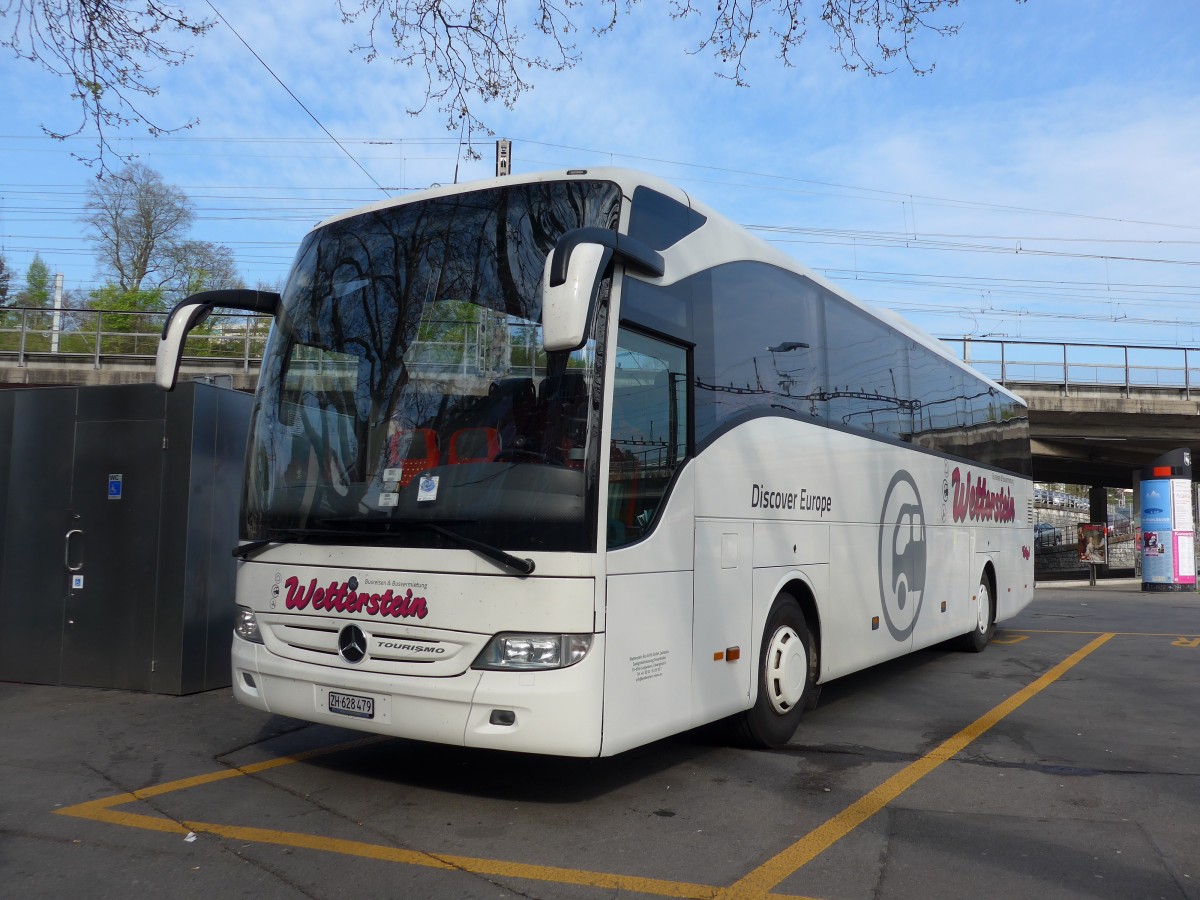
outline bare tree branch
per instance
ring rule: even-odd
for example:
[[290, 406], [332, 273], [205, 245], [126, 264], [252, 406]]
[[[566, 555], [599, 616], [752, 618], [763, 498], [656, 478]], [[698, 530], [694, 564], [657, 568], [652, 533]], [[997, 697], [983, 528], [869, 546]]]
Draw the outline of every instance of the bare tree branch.
[[109, 143], [108, 132], [141, 123], [155, 136], [192, 127], [196, 119], [174, 127], [161, 126], [145, 112], [141, 102], [158, 94], [158, 87], [148, 80], [155, 64], [178, 67], [188, 59], [190, 51], [172, 46], [161, 36], [165, 30], [199, 38], [213, 26], [210, 20], [191, 21], [179, 6], [147, 0], [7, 0], [0, 5], [0, 16], [11, 23], [0, 38], [0, 45], [72, 83], [71, 98], [79, 104], [80, 118], [76, 128], [62, 130], [41, 126], [48, 136], [62, 140], [92, 129], [97, 137], [96, 155], [75, 157], [89, 165], [98, 165], [101, 175], [107, 170], [106, 154], [112, 153], [126, 162], [131, 157], [115, 152]]
[[[842, 58], [844, 69], [876, 76], [896, 71], [887, 64], [901, 54], [913, 74], [924, 75], [933, 71], [934, 64], [920, 65], [911, 53], [916, 36], [923, 31], [941, 37], [954, 36], [961, 26], [954, 24], [938, 25], [933, 20], [937, 13], [956, 7], [961, 0], [820, 0], [820, 19], [832, 32], [834, 43], [832, 48]], [[752, 45], [763, 33], [755, 28], [755, 19], [767, 21], [767, 32], [778, 44], [777, 58], [787, 67], [793, 66], [792, 57], [808, 35], [808, 23], [804, 13], [805, 5], [812, 6], [817, 0], [713, 0], [711, 31], [692, 52], [711, 50], [722, 65], [716, 75], [732, 80], [739, 86], [746, 86], [746, 56]], [[671, 0], [673, 19], [705, 15], [698, 0]]]
[[[569, 12], [582, 6], [582, 0], [536, 0], [532, 30], [543, 37], [546, 48], [542, 53], [525, 53], [525, 36], [509, 19], [508, 0], [468, 0], [459, 8], [444, 0], [337, 0], [344, 23], [366, 24], [366, 36], [352, 50], [363, 54], [368, 63], [384, 55], [394, 63], [419, 70], [425, 78], [424, 96], [406, 110], [413, 116], [421, 114], [432, 102], [444, 116], [448, 131], [464, 130], [468, 138], [475, 132], [490, 136], [493, 132], [475, 112], [475, 99], [485, 104], [496, 101], [511, 109], [521, 95], [534, 87], [527, 76], [530, 71], [558, 72], [574, 66], [582, 58], [570, 38], [577, 30]], [[389, 45], [381, 51], [383, 40]]]
[[[362, 34], [351, 50], [371, 62], [381, 57], [421, 73], [424, 82], [406, 111], [416, 116], [434, 105], [450, 131], [463, 133], [472, 156], [472, 135], [493, 135], [483, 118], [483, 108], [496, 101], [511, 109], [534, 85], [536, 74], [561, 72], [578, 64], [582, 54], [574, 41], [582, 24], [594, 36], [611, 35], [643, 0], [519, 0], [520, 14], [509, 8], [513, 0], [336, 0], [343, 22]], [[146, 115], [141, 103], [159, 92], [151, 77], [156, 65], [177, 66], [188, 60], [189, 52], [170, 43], [164, 33], [199, 39], [215, 21], [189, 19], [180, 6], [153, 0], [0, 0], [0, 16], [11, 24], [0, 32], [0, 45], [70, 81], [81, 117], [75, 130], [42, 129], [59, 140], [92, 130], [97, 137], [97, 155], [82, 159], [106, 172], [106, 153], [129, 161], [110, 147], [109, 132], [139, 123], [155, 135], [191, 127], [195, 121], [164, 128]], [[915, 50], [920, 38], [953, 36], [960, 26], [943, 23], [942, 14], [957, 7], [961, 0], [670, 0], [669, 13], [676, 20], [696, 18], [707, 32], [687, 53], [711, 52], [718, 62], [717, 75], [745, 87], [752, 54], [764, 36], [770, 39], [783, 66], [790, 66], [809, 32], [808, 10], [832, 32], [833, 46], [845, 69], [875, 76], [894, 72], [903, 62], [913, 74], [930, 74], [935, 64], [919, 62]]]
[[[850, 71], [861, 70], [872, 76], [891, 73], [895, 68], [886, 68], [887, 63], [900, 55], [914, 74], [925, 75], [933, 71], [936, 64], [918, 65], [910, 51], [918, 33], [927, 32], [943, 37], [956, 35], [960, 25], [936, 25], [927, 20], [940, 10], [956, 7], [960, 0], [825, 0], [820, 18], [834, 31], [836, 42], [834, 48], [842, 58], [844, 67]], [[865, 52], [858, 36], [864, 29], [873, 38]]]

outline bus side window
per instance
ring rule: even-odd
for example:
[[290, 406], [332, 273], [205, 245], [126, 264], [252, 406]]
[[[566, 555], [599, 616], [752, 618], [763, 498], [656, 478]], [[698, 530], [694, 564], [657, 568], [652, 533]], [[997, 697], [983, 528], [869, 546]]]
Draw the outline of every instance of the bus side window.
[[622, 328], [618, 335], [613, 404], [611, 419], [607, 541], [609, 548], [631, 543], [649, 531], [673, 474], [688, 453], [688, 356], [687, 349]]

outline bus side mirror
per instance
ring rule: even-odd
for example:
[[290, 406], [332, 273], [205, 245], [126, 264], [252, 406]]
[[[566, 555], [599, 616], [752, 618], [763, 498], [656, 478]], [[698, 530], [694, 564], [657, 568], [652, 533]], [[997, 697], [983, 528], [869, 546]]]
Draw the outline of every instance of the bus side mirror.
[[613, 257], [629, 268], [654, 277], [662, 277], [665, 265], [661, 255], [641, 242], [607, 228], [587, 227], [568, 231], [559, 238], [545, 265], [542, 288], [542, 345], [546, 352], [577, 350], [585, 343], [588, 325], [592, 321], [602, 279]]
[[556, 248], [547, 260], [543, 280], [542, 303], [542, 340], [544, 351], [575, 351], [585, 343], [587, 326], [591, 320], [604, 272], [612, 255], [611, 249], [595, 243], [584, 243], [574, 247], [561, 280], [555, 285], [555, 259], [561, 248]]
[[188, 297], [171, 310], [165, 323], [156, 357], [155, 380], [159, 387], [167, 391], [174, 390], [184, 342], [188, 333], [208, 316], [214, 308], [234, 309], [249, 312], [264, 312], [273, 315], [277, 313], [281, 300], [279, 293], [245, 289], [202, 292]]

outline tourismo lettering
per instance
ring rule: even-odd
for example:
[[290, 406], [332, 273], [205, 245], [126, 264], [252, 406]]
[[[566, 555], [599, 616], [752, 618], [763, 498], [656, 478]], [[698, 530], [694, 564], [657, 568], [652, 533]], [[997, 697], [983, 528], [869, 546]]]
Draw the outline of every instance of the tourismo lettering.
[[956, 467], [951, 478], [953, 490], [953, 518], [956, 522], [968, 519], [975, 521], [992, 521], [1003, 523], [1015, 521], [1015, 502], [1008, 487], [996, 492], [988, 491], [986, 476], [972, 483], [972, 473], [968, 471], [964, 482], [960, 469]]
[[318, 587], [316, 578], [312, 578], [307, 588], [302, 587], [297, 576], [290, 576], [284, 583], [287, 593], [285, 604], [288, 609], [321, 611], [395, 618], [425, 618], [428, 612], [426, 598], [413, 595], [411, 587], [402, 594], [395, 593], [390, 588], [383, 593], [356, 592], [347, 582], [331, 582], [328, 587]]

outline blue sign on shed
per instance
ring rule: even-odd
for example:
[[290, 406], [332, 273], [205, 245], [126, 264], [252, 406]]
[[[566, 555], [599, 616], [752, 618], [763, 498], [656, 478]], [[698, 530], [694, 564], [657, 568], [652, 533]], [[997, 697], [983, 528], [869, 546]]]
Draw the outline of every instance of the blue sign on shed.
[[122, 498], [123, 482], [123, 474], [110, 474], [108, 478], [108, 499], [113, 500], [118, 500]]

